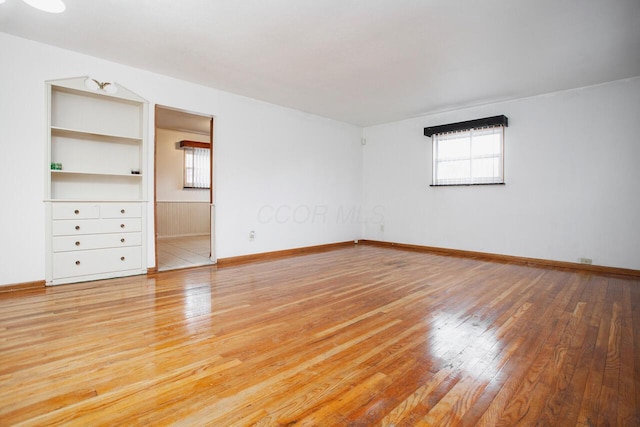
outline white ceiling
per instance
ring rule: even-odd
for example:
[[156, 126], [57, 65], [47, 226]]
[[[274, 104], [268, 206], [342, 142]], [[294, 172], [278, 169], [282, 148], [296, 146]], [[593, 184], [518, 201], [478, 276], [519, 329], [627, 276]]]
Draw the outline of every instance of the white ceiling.
[[186, 112], [169, 108], [159, 106], [155, 111], [155, 126], [158, 128], [194, 133], [205, 135], [210, 135], [211, 130], [210, 127], [211, 117]]
[[417, 116], [433, 112], [573, 88], [640, 75], [640, 0], [233, 0], [65, 0], [68, 10], [57, 15], [37, 11], [18, 0], [8, 0], [0, 6], [0, 31], [323, 116], [364, 126]]

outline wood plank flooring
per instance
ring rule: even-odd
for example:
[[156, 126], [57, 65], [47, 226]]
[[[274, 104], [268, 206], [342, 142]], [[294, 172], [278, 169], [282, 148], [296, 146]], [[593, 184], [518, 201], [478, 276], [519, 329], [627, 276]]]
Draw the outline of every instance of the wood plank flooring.
[[57, 425], [306, 426], [553, 426], [640, 425], [640, 284], [638, 280], [449, 257], [367, 246], [356, 247], [217, 270], [211, 267], [34, 290], [0, 293], [0, 425]]

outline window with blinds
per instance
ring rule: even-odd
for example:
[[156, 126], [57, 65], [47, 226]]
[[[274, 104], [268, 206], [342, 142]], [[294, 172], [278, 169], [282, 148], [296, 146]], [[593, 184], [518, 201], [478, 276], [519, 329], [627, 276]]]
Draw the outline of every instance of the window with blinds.
[[493, 184], [504, 184], [504, 132], [508, 124], [508, 118], [502, 115], [460, 122], [428, 127], [424, 127], [424, 136], [432, 138], [432, 168], [433, 172], [432, 186], [474, 185]]
[[210, 169], [210, 150], [207, 148], [184, 148], [184, 188], [192, 188], [209, 189], [211, 176]]
[[504, 184], [504, 126], [493, 126], [483, 128], [437, 133], [432, 135], [433, 161], [433, 186], [450, 185]]

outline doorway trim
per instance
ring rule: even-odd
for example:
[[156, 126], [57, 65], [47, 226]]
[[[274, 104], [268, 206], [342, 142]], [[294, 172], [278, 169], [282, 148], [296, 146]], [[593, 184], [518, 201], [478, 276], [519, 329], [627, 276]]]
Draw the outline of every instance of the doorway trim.
[[[215, 244], [215, 238], [216, 234], [215, 225], [215, 175], [214, 171], [215, 159], [215, 146], [214, 142], [215, 116], [210, 114], [200, 113], [159, 104], [154, 104], [154, 150], [153, 154], [154, 170], [153, 202], [154, 208], [154, 227], [153, 231], [154, 239], [155, 270], [159, 272], [158, 253], [158, 215], [157, 186], [159, 170], [157, 166], [158, 144], [158, 140], [157, 129], [167, 129], [158, 125], [158, 109], [168, 110], [209, 119], [210, 167], [209, 210], [210, 231], [209, 242], [210, 253], [209, 258], [213, 265], [217, 263]], [[172, 130], [189, 132], [189, 129], [168, 129]]]

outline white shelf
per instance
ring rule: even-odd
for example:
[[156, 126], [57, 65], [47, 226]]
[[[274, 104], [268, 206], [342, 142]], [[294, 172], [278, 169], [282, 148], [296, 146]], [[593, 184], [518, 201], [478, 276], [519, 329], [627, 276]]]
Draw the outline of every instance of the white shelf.
[[[73, 200], [102, 199], [117, 200], [138, 200], [146, 198], [147, 130], [148, 106], [146, 101], [127, 89], [116, 84], [118, 96], [88, 89], [84, 84], [85, 76], [48, 82], [47, 157], [45, 167], [51, 172], [46, 174], [47, 184], [45, 198], [52, 200], [66, 199]], [[50, 169], [52, 163], [62, 164], [62, 170]], [[141, 174], [132, 174], [131, 170], [139, 170]]]
[[85, 175], [98, 176], [102, 176], [109, 177], [107, 176], [122, 177], [128, 177], [141, 179], [143, 174], [119, 173], [114, 173], [92, 172], [81, 171], [59, 170], [49, 170], [53, 174], [59, 174], [63, 175], [67, 174], [72, 175]]
[[131, 143], [140, 143], [143, 141], [140, 137], [132, 136], [120, 135], [103, 133], [86, 130], [67, 128], [55, 126], [50, 127], [52, 136], [64, 136], [79, 139], [85, 138], [107, 140], [126, 142]]
[[53, 203], [51, 202], [60, 203], [75, 203], [79, 202], [86, 203], [115, 203], [119, 202], [132, 203], [140, 203], [145, 204], [150, 201], [146, 200], [121, 198], [114, 199], [116, 198], [102, 198], [98, 200], [94, 199], [60, 198], [58, 199], [44, 199], [43, 202], [48, 203]]

